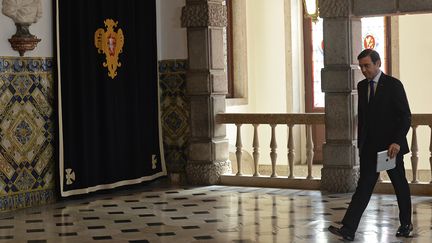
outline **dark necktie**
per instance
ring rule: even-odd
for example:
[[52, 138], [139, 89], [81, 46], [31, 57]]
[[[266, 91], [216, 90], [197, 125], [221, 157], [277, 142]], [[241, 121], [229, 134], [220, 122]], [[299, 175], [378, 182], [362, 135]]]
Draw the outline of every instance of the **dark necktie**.
[[370, 81], [369, 82], [370, 86], [369, 101], [372, 99], [373, 99], [375, 91], [374, 88], [374, 81], [372, 80]]

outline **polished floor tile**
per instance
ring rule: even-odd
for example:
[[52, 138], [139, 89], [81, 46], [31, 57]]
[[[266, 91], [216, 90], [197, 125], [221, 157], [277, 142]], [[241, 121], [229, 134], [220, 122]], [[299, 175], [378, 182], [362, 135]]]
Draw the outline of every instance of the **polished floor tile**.
[[[247, 243], [262, 242], [266, 243], [287, 242], [342, 242], [342, 240], [326, 231], [329, 224], [338, 225], [346, 210], [352, 194], [327, 194], [317, 191], [244, 187], [213, 186], [184, 188], [168, 186], [164, 184], [154, 183], [143, 187], [120, 191], [109, 194], [97, 194], [80, 199], [69, 199], [47, 206], [0, 214], [0, 242], [50, 243], [71, 242], [120, 242], [131, 243], [164, 242], [174, 243], [188, 242]], [[393, 235], [399, 225], [397, 203], [394, 195], [382, 195], [374, 194], [364, 215], [356, 236], [356, 242], [432, 242], [432, 197], [413, 197], [413, 223], [415, 228], [413, 238], [398, 238]]]

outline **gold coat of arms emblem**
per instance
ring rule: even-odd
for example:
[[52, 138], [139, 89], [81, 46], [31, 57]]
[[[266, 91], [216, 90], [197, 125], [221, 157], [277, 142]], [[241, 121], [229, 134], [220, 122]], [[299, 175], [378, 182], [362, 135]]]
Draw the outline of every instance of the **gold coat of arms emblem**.
[[107, 32], [102, 28], [97, 29], [95, 33], [94, 38], [95, 45], [98, 50], [98, 53], [104, 53], [106, 57], [106, 62], [103, 63], [103, 67], [108, 67], [108, 76], [114, 79], [117, 74], [117, 68], [121, 66], [121, 62], [118, 61], [118, 57], [121, 52], [122, 54], [122, 50], [124, 43], [124, 37], [122, 29], [119, 28], [117, 32], [114, 31], [114, 28], [117, 27], [118, 22], [111, 19], [105, 19], [104, 23], [107, 29]]

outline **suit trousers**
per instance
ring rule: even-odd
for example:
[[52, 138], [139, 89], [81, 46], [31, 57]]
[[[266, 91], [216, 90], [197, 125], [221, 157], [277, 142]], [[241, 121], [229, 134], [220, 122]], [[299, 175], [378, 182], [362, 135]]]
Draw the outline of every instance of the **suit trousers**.
[[[360, 159], [360, 177], [357, 186], [345, 215], [342, 221], [343, 227], [352, 233], [356, 232], [363, 213], [369, 202], [379, 175], [376, 171], [376, 154], [370, 155], [362, 155]], [[396, 167], [390, 170], [386, 170], [391, 181], [396, 194], [399, 210], [399, 216], [400, 224], [403, 225], [411, 224], [411, 198], [409, 186], [405, 176], [405, 171], [403, 159], [403, 155], [398, 155], [396, 159]]]

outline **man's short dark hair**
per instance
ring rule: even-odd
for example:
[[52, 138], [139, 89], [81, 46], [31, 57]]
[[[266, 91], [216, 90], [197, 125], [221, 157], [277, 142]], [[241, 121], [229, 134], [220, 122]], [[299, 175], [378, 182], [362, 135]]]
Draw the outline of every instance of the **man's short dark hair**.
[[359, 60], [365, 57], [370, 56], [373, 63], [376, 64], [377, 61], [381, 59], [380, 58], [379, 53], [372, 49], [366, 49], [364, 50], [358, 55], [357, 60]]

